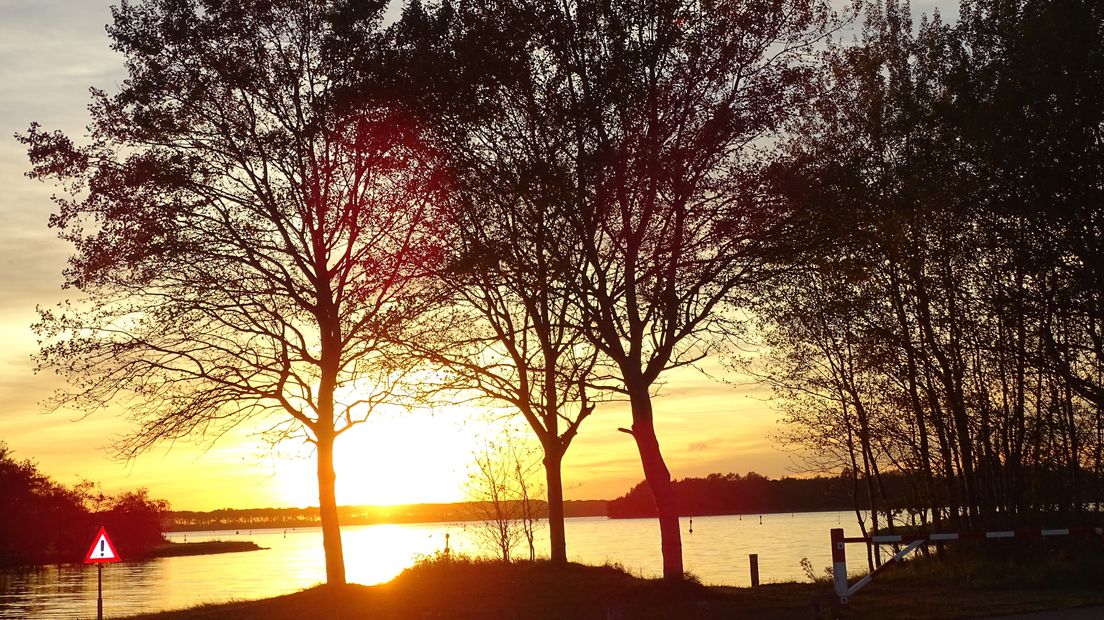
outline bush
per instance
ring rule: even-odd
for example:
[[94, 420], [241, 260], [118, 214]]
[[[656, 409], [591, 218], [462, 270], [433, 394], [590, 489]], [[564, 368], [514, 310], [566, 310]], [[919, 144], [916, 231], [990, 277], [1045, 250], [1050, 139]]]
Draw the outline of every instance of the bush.
[[37, 470], [37, 466], [30, 460], [16, 460], [7, 445], [0, 441], [0, 497], [4, 498], [4, 510], [0, 512], [0, 566], [25, 565], [81, 561], [100, 525], [107, 527], [120, 555], [124, 558], [142, 556], [163, 540], [161, 527], [163, 518], [168, 509], [167, 501], [150, 499], [146, 490], [131, 491], [112, 496], [104, 494], [96, 484], [86, 481], [70, 487], [59, 484]]

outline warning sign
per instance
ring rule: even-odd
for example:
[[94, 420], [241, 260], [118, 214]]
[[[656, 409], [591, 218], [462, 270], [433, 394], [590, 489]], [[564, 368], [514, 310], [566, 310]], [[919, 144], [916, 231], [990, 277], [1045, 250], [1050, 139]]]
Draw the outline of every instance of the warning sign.
[[121, 560], [115, 548], [110, 540], [104, 527], [101, 527], [97, 535], [84, 560], [84, 563], [98, 563], [117, 562]]

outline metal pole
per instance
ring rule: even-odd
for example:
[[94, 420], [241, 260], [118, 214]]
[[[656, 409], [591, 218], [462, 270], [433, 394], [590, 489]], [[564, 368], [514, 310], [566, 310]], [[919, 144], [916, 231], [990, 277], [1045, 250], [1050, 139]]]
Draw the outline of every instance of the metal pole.
[[759, 575], [758, 554], [749, 554], [750, 565], [751, 583], [751, 587], [759, 587]]
[[102, 572], [103, 566], [102, 562], [97, 564], [98, 570], [98, 588], [97, 611], [97, 620], [103, 620], [103, 610], [102, 587]]

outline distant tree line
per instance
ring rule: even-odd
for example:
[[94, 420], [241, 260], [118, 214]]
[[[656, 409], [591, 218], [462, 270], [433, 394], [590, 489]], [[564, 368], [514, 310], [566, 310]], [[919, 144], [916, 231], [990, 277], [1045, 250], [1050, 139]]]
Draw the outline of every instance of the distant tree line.
[[[674, 481], [675, 494], [680, 506], [680, 516], [737, 515], [789, 512], [842, 511], [868, 511], [873, 508], [894, 514], [902, 521], [915, 525], [918, 517], [913, 494], [914, 481], [907, 472], [896, 470], [881, 473], [881, 480], [877, 483], [882, 493], [873, 505], [866, 493], [856, 493], [856, 479], [862, 489], [866, 486], [861, 474], [854, 476], [847, 469], [838, 475], [772, 479], [752, 471], [745, 475], [716, 473], [700, 478], [687, 478]], [[656, 516], [646, 481], [641, 481], [627, 493], [607, 503], [606, 515], [612, 518], [648, 518]], [[1060, 499], [1060, 487], [1052, 486], [1050, 491], [1043, 491], [1043, 496], [1052, 502]], [[1022, 524], [1047, 525], [1043, 522], [1028, 521]]]
[[[207, 511], [173, 511], [166, 514], [165, 531], [238, 530], [280, 528], [316, 527], [320, 525], [318, 507], [291, 507], [243, 509], [226, 508]], [[341, 525], [366, 525], [384, 523], [460, 522], [484, 519], [485, 510], [474, 502], [435, 503], [389, 506], [338, 506], [338, 514]], [[606, 512], [606, 500], [566, 500], [565, 513], [567, 517], [604, 516]], [[534, 511], [546, 515], [546, 503], [541, 500], [531, 499]]]
[[908, 480], [908, 502], [919, 526], [931, 528], [1009, 527], [1028, 522], [1063, 524], [1100, 517], [1104, 475], [1104, 130], [1104, 4], [1078, 0], [963, 1], [957, 23], [945, 24], [937, 16], [912, 23], [907, 4], [893, 0], [868, 13], [861, 45], [834, 47], [826, 54], [820, 89], [826, 96], [790, 129], [789, 161], [775, 169], [789, 199], [815, 206], [810, 244], [820, 247], [758, 298], [768, 353], [763, 375], [775, 388], [788, 425], [782, 439], [805, 450], [815, 471], [850, 471], [857, 499], [876, 510], [869, 528], [890, 530], [901, 523], [885, 510], [897, 505], [901, 474]]
[[[847, 472], [840, 476], [821, 476], [809, 478], [792, 478], [770, 479], [753, 471], [743, 476], [735, 473], [722, 474], [716, 473], [703, 478], [687, 478], [674, 481], [675, 493], [680, 509], [680, 516], [730, 515], [841, 510], [851, 511], [856, 505], [861, 509], [869, 508], [862, 497], [854, 497], [850, 476]], [[646, 481], [642, 481], [624, 495], [607, 503], [607, 515], [612, 518], [631, 518], [654, 517], [654, 506], [648, 501], [650, 496]], [[902, 474], [886, 473], [883, 481], [890, 497], [900, 500], [906, 498], [907, 480]]]
[[162, 542], [162, 520], [169, 509], [167, 502], [150, 498], [145, 489], [123, 492], [113, 495], [104, 494], [95, 483], [85, 481], [70, 487], [58, 483], [41, 473], [33, 461], [16, 459], [6, 444], [0, 442], [0, 498], [4, 499], [0, 513], [0, 566], [26, 565], [69, 562], [80, 562], [92, 544], [99, 526], [104, 526], [121, 557], [128, 559], [144, 556], [156, 545]]

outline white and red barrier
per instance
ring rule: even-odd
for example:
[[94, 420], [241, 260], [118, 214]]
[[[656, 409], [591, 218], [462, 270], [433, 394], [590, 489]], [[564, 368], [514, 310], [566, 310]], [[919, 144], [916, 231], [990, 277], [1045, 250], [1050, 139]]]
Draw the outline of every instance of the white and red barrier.
[[[1015, 538], [1037, 538], [1074, 535], [1104, 535], [1104, 527], [1077, 527], [1069, 528], [1044, 529], [1040, 528], [1007, 530], [898, 535], [878, 535], [866, 537], [846, 537], [842, 528], [831, 529], [834, 590], [841, 604], [846, 604], [851, 596], [867, 585], [876, 577], [890, 567], [902, 561], [906, 555], [921, 546], [933, 542], [942, 542], [962, 540], [1006, 539]], [[895, 554], [891, 559], [852, 585], [848, 585], [845, 547], [847, 543], [863, 543], [876, 546], [883, 544], [905, 544], [906, 546]]]

